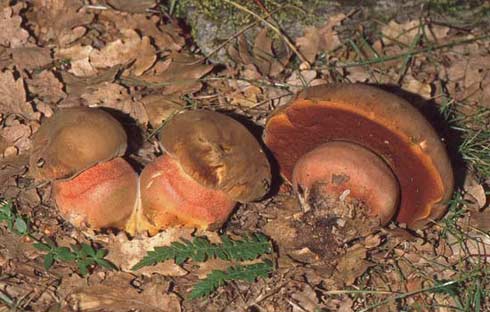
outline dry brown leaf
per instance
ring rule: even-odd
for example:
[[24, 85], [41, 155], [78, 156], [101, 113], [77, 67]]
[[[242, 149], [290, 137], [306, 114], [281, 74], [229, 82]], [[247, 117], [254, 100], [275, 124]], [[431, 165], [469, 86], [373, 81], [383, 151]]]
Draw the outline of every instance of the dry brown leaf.
[[293, 305], [293, 312], [315, 311], [319, 309], [319, 304], [316, 292], [311, 286], [307, 284], [302, 284], [302, 290], [296, 292], [291, 295], [291, 297], [299, 307]]
[[49, 48], [35, 47], [21, 47], [19, 48], [14, 48], [10, 50], [14, 62], [18, 68], [32, 70], [40, 68], [50, 64], [53, 60], [51, 56], [51, 51]]
[[[151, 237], [139, 237], [129, 240], [123, 232], [114, 237], [110, 237], [108, 245], [109, 252], [107, 259], [117, 265], [122, 271], [130, 272], [132, 267], [140, 261], [145, 256], [147, 252], [158, 246], [167, 246], [171, 243], [180, 239], [180, 238], [191, 239], [192, 229], [173, 228]], [[188, 272], [179, 266], [174, 261], [169, 260], [151, 267], [145, 267], [137, 271], [140, 274], [149, 276], [154, 273], [158, 273], [162, 275], [173, 276], [183, 276]]]
[[109, 82], [104, 82], [92, 88], [92, 90], [81, 95], [81, 98], [86, 101], [87, 105], [90, 107], [106, 107], [121, 111], [127, 114], [137, 121], [141, 124], [146, 125], [148, 122], [148, 117], [143, 104], [132, 100], [131, 96], [126, 88], [118, 84]]
[[416, 80], [411, 74], [407, 74], [404, 78], [402, 87], [403, 89], [412, 93], [417, 94], [421, 96], [426, 99], [430, 99], [432, 95], [432, 87], [429, 83], [423, 82]]
[[388, 24], [382, 27], [382, 33], [386, 39], [382, 40], [387, 44], [392, 44], [398, 42], [402, 43], [408, 46], [412, 43], [419, 32], [423, 30], [427, 36], [429, 40], [434, 41], [438, 41], [445, 38], [449, 32], [449, 28], [444, 26], [432, 25], [429, 26], [424, 24], [423, 27], [418, 20], [413, 20], [400, 24], [393, 20], [391, 20]]
[[0, 136], [5, 139], [9, 146], [15, 146], [20, 154], [26, 151], [30, 148], [30, 142], [29, 137], [32, 132], [31, 128], [27, 125], [18, 123], [20, 124], [8, 126], [0, 130]]
[[295, 93], [309, 86], [312, 81], [317, 77], [318, 73], [314, 70], [303, 70], [301, 71], [295, 71], [287, 78], [286, 83], [290, 86], [289, 90], [294, 93]]
[[336, 278], [343, 283], [348, 286], [352, 285], [358, 277], [362, 275], [369, 267], [373, 265], [373, 264], [366, 260], [367, 252], [366, 247], [359, 245], [357, 245], [348, 250], [344, 255], [339, 258], [335, 274]]
[[466, 194], [471, 196], [473, 200], [477, 205], [476, 210], [479, 210], [486, 206], [487, 200], [487, 195], [483, 186], [478, 181], [474, 174], [468, 174], [465, 178], [464, 185], [463, 187]]
[[91, 275], [88, 280], [75, 276], [63, 278], [60, 287], [60, 291], [67, 302], [70, 309], [77, 311], [84, 311], [91, 312], [100, 311], [123, 312], [131, 310], [136, 310], [148, 312], [180, 312], [180, 301], [177, 296], [169, 291], [169, 284], [162, 282], [154, 282], [142, 291], [131, 284], [135, 277], [132, 274], [119, 272], [117, 273], [110, 273], [107, 277], [102, 279], [96, 274]]
[[75, 75], [81, 77], [94, 75], [98, 72], [92, 65], [89, 60], [89, 56], [94, 49], [92, 46], [82, 45], [75, 45], [70, 47], [57, 50], [56, 54], [56, 58], [62, 60], [66, 59], [70, 61], [70, 68], [69, 72]]
[[83, 2], [79, 0], [32, 0], [30, 10], [25, 14], [39, 40], [44, 43], [54, 41], [58, 47], [64, 47], [83, 36], [86, 32], [85, 25], [89, 24], [93, 19], [93, 14], [86, 12], [83, 8]]
[[[22, 22], [22, 18], [18, 14], [14, 14], [14, 9], [11, 7], [7, 7], [0, 11], [0, 45], [13, 48], [20, 47], [24, 46], [27, 42], [29, 37], [29, 33], [21, 26]], [[25, 6], [21, 3], [16, 4], [17, 8]]]
[[54, 74], [52, 71], [46, 70], [38, 74], [33, 75], [32, 79], [27, 79], [27, 86], [29, 91], [34, 94], [40, 99], [45, 102], [55, 104], [62, 100], [66, 95], [63, 90], [63, 85]]
[[131, 29], [124, 29], [120, 31], [124, 37], [108, 43], [103, 49], [91, 51], [89, 58], [91, 64], [97, 68], [105, 68], [127, 64], [134, 61], [135, 62], [131, 65], [130, 74], [137, 76], [141, 75], [154, 64], [156, 57], [156, 52], [154, 47], [152, 46], [148, 37], [140, 37], [136, 31]]
[[118, 33], [121, 28], [128, 29], [134, 29], [143, 36], [147, 36], [151, 38], [158, 50], [162, 51], [166, 50], [177, 51], [181, 50], [185, 43], [185, 39], [181, 35], [182, 31], [177, 24], [162, 24], [160, 17], [155, 15], [149, 16], [146, 14], [129, 14], [112, 10], [104, 10], [98, 16], [101, 23], [104, 23], [109, 31], [117, 32]]
[[33, 109], [31, 105], [26, 102], [26, 94], [25, 89], [24, 82], [22, 78], [15, 79], [13, 72], [9, 71], [0, 72], [0, 113], [4, 113], [7, 114], [12, 113], [22, 115], [27, 118], [33, 119], [35, 118]]
[[296, 44], [298, 47], [299, 51], [306, 59], [310, 63], [314, 62], [319, 51], [331, 51], [338, 47], [341, 43], [336, 31], [333, 29], [337, 26], [346, 18], [346, 14], [340, 13], [329, 18], [326, 24], [320, 28], [312, 27], [306, 27], [304, 31], [304, 36], [296, 39]]
[[153, 128], [157, 128], [168, 118], [180, 110], [183, 110], [185, 102], [178, 97], [172, 96], [155, 95], [151, 95], [142, 98], [139, 102], [142, 103], [146, 110], [148, 117], [149, 122]]
[[276, 55], [272, 49], [272, 39], [268, 37], [268, 28], [263, 28], [257, 35], [255, 40], [253, 49], [254, 59], [253, 63], [257, 66], [260, 72], [265, 75], [273, 77], [277, 75], [282, 72], [289, 61], [291, 54], [289, 50], [281, 57]]
[[200, 63], [194, 56], [182, 53], [173, 52], [166, 61], [157, 63], [150, 71], [138, 78], [163, 89], [162, 94], [166, 95], [173, 94], [183, 94], [196, 92], [202, 88], [202, 83], [198, 80], [212, 70], [213, 66]]

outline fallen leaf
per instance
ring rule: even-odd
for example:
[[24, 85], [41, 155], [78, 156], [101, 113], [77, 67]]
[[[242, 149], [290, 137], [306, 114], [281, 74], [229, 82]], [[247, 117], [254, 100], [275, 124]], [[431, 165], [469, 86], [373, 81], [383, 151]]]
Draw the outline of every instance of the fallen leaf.
[[302, 284], [302, 288], [301, 291], [297, 291], [292, 294], [291, 293], [291, 297], [299, 307], [293, 305], [293, 312], [315, 311], [319, 309], [319, 304], [316, 292], [310, 285], [306, 284]]
[[188, 54], [172, 52], [170, 56], [163, 62], [158, 63], [149, 71], [140, 77], [139, 78], [146, 82], [154, 85], [154, 87], [163, 89], [162, 94], [166, 95], [173, 94], [184, 94], [196, 92], [202, 88], [202, 83], [198, 80], [212, 70], [213, 66], [200, 63], [198, 59], [193, 56]]
[[[136, 264], [150, 251], [155, 247], [160, 246], [167, 246], [181, 238], [191, 239], [192, 229], [173, 228], [159, 233], [151, 237], [139, 237], [129, 240], [125, 234], [121, 233], [114, 237], [110, 237], [108, 244], [109, 255], [106, 258], [118, 266], [123, 271], [135, 273], [130, 269]], [[151, 276], [153, 273], [157, 273], [168, 276], [184, 276], [188, 272], [178, 265], [172, 259], [153, 266], [145, 267], [140, 269], [136, 273]]]
[[159, 127], [165, 120], [180, 110], [183, 110], [185, 102], [178, 97], [173, 96], [155, 95], [151, 95], [142, 98], [139, 102], [142, 103], [146, 110], [148, 117], [149, 122], [152, 127], [155, 128]]
[[21, 47], [10, 49], [10, 51], [14, 62], [18, 68], [32, 70], [40, 68], [50, 64], [53, 60], [51, 56], [51, 51], [49, 48], [35, 47]]
[[477, 205], [476, 210], [480, 210], [481, 209], [486, 205], [487, 201], [487, 195], [484, 188], [478, 181], [474, 174], [468, 174], [465, 178], [464, 185], [463, 187], [466, 194], [471, 196], [473, 198]]
[[369, 267], [373, 265], [372, 263], [366, 260], [367, 252], [366, 248], [360, 245], [356, 245], [350, 249], [343, 255], [339, 258], [335, 273], [336, 279], [342, 282], [347, 286], [349, 286], [353, 284], [357, 278], [361, 276]]
[[416, 80], [413, 76], [409, 74], [404, 77], [404, 79], [402, 87], [403, 89], [412, 93], [417, 94], [421, 96], [426, 99], [430, 99], [432, 95], [432, 86], [428, 83], [423, 82]]
[[264, 75], [270, 76], [272, 77], [276, 76], [283, 71], [289, 60], [291, 54], [289, 53], [285, 54], [282, 58], [277, 56], [272, 49], [272, 39], [268, 35], [268, 28], [264, 28], [260, 30], [256, 37], [253, 48], [254, 59], [253, 63], [257, 66], [260, 72]]
[[23, 79], [19, 78], [15, 79], [13, 72], [9, 71], [0, 72], [0, 113], [11, 114], [9, 113], [18, 114], [30, 119], [34, 119], [34, 112], [31, 104], [26, 102], [26, 95], [24, 83]]
[[429, 26], [425, 24], [421, 25], [419, 20], [411, 20], [402, 24], [400, 24], [393, 20], [391, 20], [388, 24], [382, 27], [382, 33], [385, 38], [382, 40], [387, 44], [393, 44], [399, 42], [405, 45], [409, 46], [414, 40], [417, 34], [424, 32], [430, 41], [438, 41], [446, 37], [449, 31], [449, 28], [444, 26], [432, 25]]
[[63, 85], [54, 74], [52, 71], [46, 70], [38, 74], [34, 74], [31, 79], [27, 79], [27, 86], [29, 91], [34, 94], [40, 99], [45, 102], [55, 104], [62, 100], [66, 95], [63, 91]]
[[66, 46], [83, 36], [86, 32], [85, 25], [88, 25], [94, 18], [93, 14], [87, 12], [83, 7], [84, 3], [79, 0], [33, 0], [29, 9], [26, 14], [28, 20], [38, 39], [43, 43], [55, 42], [57, 46], [61, 48]]
[[70, 64], [69, 72], [77, 76], [81, 76], [81, 77], [94, 75], [98, 72], [92, 65], [89, 60], [90, 54], [95, 49], [91, 46], [78, 44], [67, 48], [62, 48], [57, 50], [56, 54], [56, 58], [60, 60], [69, 60]]
[[59, 290], [65, 297], [69, 307], [73, 310], [78, 311], [100, 311], [123, 312], [131, 310], [136, 310], [148, 312], [180, 312], [180, 301], [176, 295], [170, 292], [168, 283], [156, 283], [145, 289], [141, 290], [132, 286], [133, 275], [127, 273], [119, 272], [110, 274], [102, 279], [95, 274], [91, 275], [88, 280], [79, 277], [75, 275], [63, 278]]
[[[14, 9], [11, 7], [7, 7], [0, 11], [0, 45], [13, 48], [20, 47], [24, 46], [27, 42], [29, 37], [29, 33], [22, 27], [22, 18], [18, 14], [14, 14]], [[20, 1], [16, 6], [19, 8], [25, 6]]]
[[100, 50], [92, 50], [89, 56], [90, 63], [97, 68], [106, 68], [121, 65], [128, 64], [133, 61], [135, 62], [131, 65], [130, 73], [136, 76], [140, 76], [153, 65], [156, 59], [156, 52], [148, 37], [140, 37], [137, 32], [131, 29], [122, 29], [121, 31], [123, 38], [118, 39], [109, 43], [99, 51]]
[[18, 123], [20, 124], [8, 126], [0, 130], [0, 134], [3, 139], [11, 146], [15, 146], [20, 154], [26, 151], [30, 148], [30, 140], [29, 138], [32, 132], [31, 128], [27, 125]]
[[92, 88], [93, 89], [88, 92], [81, 95], [81, 98], [86, 101], [87, 105], [90, 107], [105, 107], [114, 109], [125, 113], [143, 125], [148, 124], [148, 117], [145, 109], [142, 103], [133, 101], [127, 89], [121, 85], [109, 82], [104, 82]]

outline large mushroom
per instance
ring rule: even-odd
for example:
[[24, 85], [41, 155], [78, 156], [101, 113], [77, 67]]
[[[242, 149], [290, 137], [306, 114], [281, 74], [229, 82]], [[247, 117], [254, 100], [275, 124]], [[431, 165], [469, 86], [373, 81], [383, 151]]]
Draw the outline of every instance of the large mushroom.
[[[353, 183], [347, 184], [343, 190], [355, 194], [374, 194], [385, 191], [383, 182], [377, 177], [378, 173], [367, 173], [375, 162], [387, 166], [393, 173], [399, 184], [400, 193], [397, 221], [413, 228], [421, 227], [432, 219], [437, 219], [444, 214], [453, 189], [453, 172], [444, 146], [435, 131], [426, 119], [408, 102], [394, 95], [374, 87], [360, 84], [342, 84], [336, 85], [309, 87], [287, 105], [278, 109], [267, 121], [264, 137], [265, 142], [279, 163], [281, 174], [288, 182], [293, 182], [296, 188], [307, 188], [313, 186], [312, 177], [316, 178], [315, 183], [333, 183], [332, 176], [342, 176], [345, 170], [335, 171], [340, 168], [340, 163], [346, 164], [346, 159], [362, 150], [377, 156], [377, 160], [350, 161], [351, 167], [347, 178], [353, 179]], [[343, 141], [342, 148], [336, 147], [334, 152], [322, 144], [333, 141]], [[377, 207], [369, 207], [370, 211], [380, 211], [380, 201], [365, 202]], [[361, 187], [369, 188], [360, 192]], [[361, 175], [365, 175], [361, 180], [357, 179]], [[325, 189], [328, 194], [331, 190]]]
[[53, 182], [53, 195], [57, 206], [62, 216], [77, 227], [88, 227], [94, 229], [123, 226], [131, 214], [137, 201], [138, 185], [138, 177], [130, 165], [122, 158], [127, 146], [126, 139], [126, 134], [120, 123], [108, 113], [99, 109], [85, 108], [81, 107], [61, 110], [42, 124], [32, 141], [32, 150], [30, 158], [30, 167], [31, 175], [38, 181], [48, 181]]
[[244, 126], [230, 117], [216, 112], [200, 110], [184, 112], [175, 116], [167, 122], [159, 135], [165, 153], [143, 169], [141, 176], [142, 215], [158, 229], [176, 225], [213, 229], [219, 227], [225, 222], [237, 202], [245, 203], [261, 198], [268, 192], [271, 179], [271, 173], [268, 161], [258, 142]]

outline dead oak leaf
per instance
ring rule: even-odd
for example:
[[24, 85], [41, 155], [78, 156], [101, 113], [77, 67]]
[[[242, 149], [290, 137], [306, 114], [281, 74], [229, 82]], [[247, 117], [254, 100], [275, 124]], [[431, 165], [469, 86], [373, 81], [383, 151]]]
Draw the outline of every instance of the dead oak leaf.
[[360, 245], [356, 245], [350, 249], [343, 255], [338, 259], [338, 263], [336, 269], [335, 276], [337, 280], [342, 281], [345, 285], [349, 286], [353, 284], [357, 278], [363, 274], [369, 267], [373, 265], [370, 261], [365, 260], [367, 255], [367, 250], [364, 246]]
[[113, 8], [120, 11], [123, 11], [131, 13], [143, 13], [147, 12], [148, 9], [152, 8], [156, 5], [156, 1], [154, 0], [140, 0], [136, 1], [132, 0], [107, 0], [108, 4]]
[[29, 33], [21, 26], [22, 22], [22, 18], [18, 15], [14, 13], [13, 7], [7, 7], [0, 11], [0, 45], [13, 48], [20, 47], [26, 44], [29, 37]]
[[184, 108], [185, 102], [177, 96], [167, 95], [168, 96], [160, 95], [150, 95], [142, 98], [139, 102], [142, 103], [146, 110], [148, 117], [149, 122], [153, 128], [157, 128], [167, 119], [171, 116]]
[[27, 86], [29, 91], [34, 94], [40, 99], [45, 102], [55, 104], [62, 100], [66, 95], [63, 91], [63, 85], [54, 74], [52, 71], [45, 70], [38, 74], [34, 74], [32, 78], [27, 80]]
[[123, 34], [124, 38], [113, 41], [100, 50], [95, 50], [90, 53], [89, 60], [92, 65], [97, 68], [106, 68], [129, 63], [134, 61], [131, 67], [130, 72], [132, 75], [139, 76], [152, 66], [157, 58], [155, 48], [152, 46], [148, 37], [140, 37], [137, 32], [131, 29], [124, 29], [120, 31]]
[[78, 39], [84, 35], [86, 31], [85, 25], [89, 24], [94, 18], [93, 14], [86, 12], [83, 8], [83, 2], [79, 0], [33, 0], [29, 9], [26, 13], [27, 19], [38, 38], [42, 42], [55, 42], [60, 47], [64, 47]]
[[0, 113], [8, 114], [12, 113], [21, 115], [27, 118], [31, 119], [35, 118], [33, 109], [31, 105], [26, 102], [26, 93], [23, 79], [19, 78], [15, 79], [13, 72], [9, 71], [0, 72]]
[[393, 20], [386, 25], [382, 27], [382, 34], [386, 38], [382, 40], [387, 44], [390, 44], [399, 42], [407, 46], [411, 45], [417, 35], [424, 32], [430, 41], [438, 41], [445, 38], [449, 32], [449, 28], [444, 26], [422, 24], [417, 20], [413, 20], [400, 24]]
[[181, 34], [183, 31], [175, 24], [163, 24], [160, 17], [154, 15], [150, 16], [146, 14], [130, 14], [123, 12], [119, 12], [112, 10], [105, 10], [98, 15], [99, 21], [105, 25], [109, 32], [119, 32], [123, 24], [124, 29], [134, 29], [143, 36], [150, 37], [159, 50], [167, 50], [176, 51], [181, 50], [185, 43], [185, 39]]
[[334, 29], [337, 26], [346, 18], [346, 14], [340, 13], [329, 18], [326, 24], [320, 28], [312, 27], [306, 27], [304, 31], [304, 36], [297, 38], [296, 43], [300, 52], [310, 64], [314, 62], [317, 54], [321, 51], [330, 51], [338, 47], [341, 43], [337, 33]]
[[89, 56], [94, 49], [92, 46], [78, 44], [67, 48], [61, 48], [56, 51], [56, 58], [60, 60], [69, 60], [70, 64], [69, 72], [75, 75], [80, 77], [89, 76], [97, 74], [97, 70], [92, 65], [89, 60]]
[[91, 107], [105, 107], [115, 109], [126, 113], [141, 124], [146, 125], [148, 122], [148, 117], [143, 104], [133, 101], [126, 88], [118, 84], [109, 82], [105, 82], [96, 86], [91, 92], [87, 92], [82, 95], [81, 98], [86, 101], [87, 105]]
[[29, 137], [32, 132], [31, 128], [27, 125], [18, 123], [18, 124], [6, 127], [0, 130], [0, 136], [7, 142], [9, 146], [15, 146], [20, 154], [26, 151], [30, 148], [30, 142]]
[[199, 91], [203, 87], [199, 79], [208, 73], [213, 69], [212, 65], [203, 64], [195, 57], [189, 54], [172, 52], [168, 58], [163, 62], [158, 63], [149, 71], [140, 77], [139, 78], [148, 83], [152, 84], [158, 88], [162, 88], [162, 94], [166, 95], [175, 94], [185, 94]]

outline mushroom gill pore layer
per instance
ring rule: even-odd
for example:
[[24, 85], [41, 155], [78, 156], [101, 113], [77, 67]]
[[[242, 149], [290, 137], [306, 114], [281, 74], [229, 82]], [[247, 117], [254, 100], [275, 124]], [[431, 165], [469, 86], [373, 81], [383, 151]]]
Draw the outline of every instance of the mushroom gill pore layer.
[[303, 155], [324, 143], [339, 140], [355, 143], [367, 148], [383, 159], [390, 167], [399, 181], [400, 189], [400, 203], [397, 218], [398, 222], [405, 223], [414, 228], [422, 226], [431, 220], [441, 217], [445, 211], [453, 189], [453, 173], [447, 153], [439, 137], [426, 119], [411, 104], [399, 97], [374, 87], [360, 84], [341, 84], [337, 85], [319, 86], [307, 88], [290, 103], [274, 112], [268, 120], [264, 134], [264, 140], [279, 164], [281, 173], [287, 181], [291, 181], [294, 166]]

